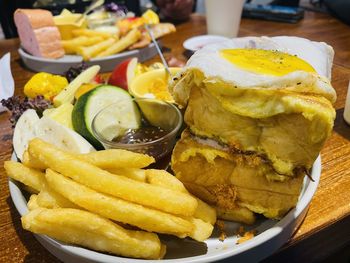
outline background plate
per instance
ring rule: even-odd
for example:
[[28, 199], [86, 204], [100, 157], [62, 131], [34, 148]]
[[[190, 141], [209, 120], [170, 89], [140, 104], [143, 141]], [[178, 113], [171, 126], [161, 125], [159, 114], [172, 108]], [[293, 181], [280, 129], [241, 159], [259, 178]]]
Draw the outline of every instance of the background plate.
[[[53, 59], [37, 57], [31, 55], [21, 48], [19, 48], [18, 51], [21, 58], [25, 66], [34, 71], [39, 72], [46, 72], [54, 74], [62, 74], [66, 71], [71, 67], [80, 64], [83, 60], [81, 56], [75, 55], [65, 55], [64, 57], [57, 59]], [[95, 65], [101, 65], [101, 72], [107, 72], [112, 71], [117, 64], [126, 59], [132, 57], [138, 57], [139, 62], [143, 62], [157, 55], [157, 51], [154, 44], [152, 43], [145, 48], [127, 51], [114, 55], [102, 58], [93, 59], [86, 62], [88, 66]], [[160, 41], [158, 41], [158, 45], [162, 46]]]
[[[160, 235], [161, 241], [167, 245], [167, 251], [166, 258], [162, 260], [141, 260], [119, 257], [97, 252], [77, 246], [69, 245], [57, 241], [44, 235], [35, 235], [39, 242], [54, 255], [64, 262], [86, 263], [97, 262], [112, 263], [116, 262], [129, 263], [135, 262], [144, 263], [157, 263], [161, 262], [178, 263], [210, 262], [214, 261], [223, 260], [222, 262], [232, 262], [232, 260], [237, 260], [241, 262], [256, 262], [270, 255], [284, 244], [289, 239], [296, 229], [301, 223], [306, 214], [310, 202], [317, 188], [319, 182], [321, 171], [321, 158], [319, 156], [313, 165], [311, 175], [315, 182], [312, 182], [306, 175], [300, 197], [296, 207], [288, 213], [285, 217], [278, 221], [266, 219], [260, 219], [251, 227], [246, 227], [246, 230], [255, 229], [258, 231], [257, 235], [252, 239], [240, 244], [236, 244], [237, 238], [234, 234], [235, 231], [241, 224], [230, 222], [225, 222], [225, 227], [228, 237], [224, 242], [219, 241], [218, 234], [215, 230], [211, 237], [205, 242], [197, 242], [190, 239], [180, 239], [175, 237]], [[27, 214], [27, 201], [17, 184], [13, 180], [9, 179], [9, 186], [11, 197], [20, 215]], [[14, 153], [11, 160], [16, 160]]]
[[213, 35], [202, 35], [198, 36], [192, 37], [184, 41], [183, 46], [184, 48], [193, 52], [194, 52], [209, 44], [216, 43], [224, 41], [229, 40], [229, 38], [221, 36]]

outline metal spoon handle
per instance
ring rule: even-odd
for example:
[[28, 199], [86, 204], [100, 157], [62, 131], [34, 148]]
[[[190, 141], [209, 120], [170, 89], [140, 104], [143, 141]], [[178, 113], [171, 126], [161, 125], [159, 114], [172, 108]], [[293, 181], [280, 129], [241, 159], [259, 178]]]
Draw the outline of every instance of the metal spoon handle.
[[158, 44], [155, 38], [153, 33], [148, 24], [145, 24], [145, 27], [147, 31], [151, 37], [152, 41], [153, 42], [160, 57], [167, 73], [170, 75], [168, 76], [172, 76], [167, 63]]

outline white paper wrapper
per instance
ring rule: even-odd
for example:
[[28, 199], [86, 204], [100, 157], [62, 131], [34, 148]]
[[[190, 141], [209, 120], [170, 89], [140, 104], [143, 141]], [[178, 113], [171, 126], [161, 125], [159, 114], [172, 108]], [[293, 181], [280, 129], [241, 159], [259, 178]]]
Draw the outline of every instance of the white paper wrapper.
[[[0, 60], [0, 100], [9, 98], [9, 97], [13, 96], [14, 92], [14, 80], [12, 76], [10, 64], [10, 53], [6, 53]], [[0, 103], [0, 112], [6, 111], [6, 107], [5, 109]]]

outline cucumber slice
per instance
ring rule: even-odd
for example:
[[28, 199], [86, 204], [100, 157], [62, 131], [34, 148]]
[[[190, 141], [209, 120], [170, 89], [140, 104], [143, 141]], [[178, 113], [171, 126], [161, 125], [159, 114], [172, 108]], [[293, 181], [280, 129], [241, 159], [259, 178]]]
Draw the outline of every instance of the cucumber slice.
[[94, 136], [92, 130], [92, 122], [95, 116], [103, 109], [112, 104], [116, 105], [108, 108], [107, 113], [100, 117], [98, 123], [98, 129], [103, 132], [105, 138], [111, 140], [118, 132], [118, 128], [120, 133], [128, 129], [136, 129], [140, 127], [141, 123], [141, 116], [137, 106], [128, 92], [118, 87], [109, 85], [102, 85], [82, 95], [77, 101], [72, 112], [72, 120], [74, 129], [91, 143], [97, 149], [103, 149], [102, 145]]

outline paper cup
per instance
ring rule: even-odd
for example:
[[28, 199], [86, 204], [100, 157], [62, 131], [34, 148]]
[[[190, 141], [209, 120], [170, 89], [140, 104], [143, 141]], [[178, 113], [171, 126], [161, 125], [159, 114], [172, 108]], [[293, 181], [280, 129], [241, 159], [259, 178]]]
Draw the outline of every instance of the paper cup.
[[207, 25], [207, 30], [208, 34], [213, 35], [219, 35], [231, 38], [236, 37], [238, 33], [241, 17], [243, 6], [246, 0], [205, 0], [206, 15]]

